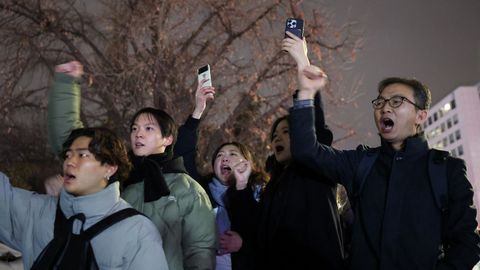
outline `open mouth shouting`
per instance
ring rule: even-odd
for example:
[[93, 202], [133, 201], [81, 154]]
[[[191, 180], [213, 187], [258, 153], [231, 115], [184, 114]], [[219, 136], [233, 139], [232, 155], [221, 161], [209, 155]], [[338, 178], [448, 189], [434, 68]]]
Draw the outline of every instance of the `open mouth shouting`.
[[76, 176], [73, 174], [69, 172], [65, 172], [64, 175], [64, 182], [65, 184], [69, 184], [75, 181], [76, 180]]
[[273, 148], [275, 157], [278, 162], [283, 163], [287, 162], [291, 159], [291, 155], [289, 145], [279, 141], [279, 142], [274, 143]]
[[225, 164], [223, 164], [220, 169], [221, 174], [226, 180], [229, 177], [232, 171], [231, 167]]
[[276, 145], [275, 148], [275, 152], [280, 153], [284, 151], [285, 149], [285, 147], [281, 145]]
[[380, 128], [381, 133], [390, 133], [392, 130], [395, 124], [393, 120], [392, 119], [387, 117], [384, 117], [380, 119]]

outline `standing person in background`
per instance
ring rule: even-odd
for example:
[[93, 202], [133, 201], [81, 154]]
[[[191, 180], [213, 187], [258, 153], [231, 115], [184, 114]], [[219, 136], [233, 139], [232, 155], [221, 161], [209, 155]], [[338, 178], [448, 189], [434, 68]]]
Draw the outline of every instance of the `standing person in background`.
[[[475, 231], [477, 226], [472, 187], [466, 176], [466, 168], [463, 160], [447, 156], [437, 161], [446, 165], [446, 192], [442, 199], [446, 203], [445, 208], [438, 206], [434, 188], [441, 179], [430, 179], [429, 170], [431, 153], [437, 150], [430, 149], [423, 135], [420, 131], [420, 127], [427, 118], [431, 100], [429, 89], [416, 79], [388, 78], [379, 83], [378, 96], [372, 101], [374, 118], [381, 140], [381, 146], [373, 149], [339, 150], [317, 142], [315, 132], [313, 106], [308, 105], [317, 91], [323, 88], [327, 80], [325, 74], [316, 66], [307, 66], [298, 70], [299, 86], [300, 90], [297, 101], [290, 113], [291, 146], [293, 157], [309, 168], [341, 183], [354, 198], [354, 220], [352, 238], [352, 249], [350, 269], [406, 269], [459, 269], [470, 270], [479, 260], [479, 238]], [[359, 174], [367, 157], [376, 153], [377, 157], [365, 174]]]
[[[164, 111], [152, 108], [143, 108], [134, 115], [130, 124], [131, 129], [130, 136], [131, 150], [130, 157], [134, 166], [121, 196], [135, 208], [150, 218], [154, 223], [162, 236], [169, 269], [173, 270], [188, 269], [214, 269], [216, 236], [215, 231], [215, 218], [207, 195], [202, 187], [194, 180], [186, 174], [182, 158], [174, 158], [173, 151], [177, 134], [177, 128], [173, 119]], [[54, 150], [57, 143], [67, 131], [75, 127], [83, 125], [79, 118], [80, 108], [80, 90], [75, 81], [81, 74], [81, 64], [77, 62], [72, 62], [57, 66], [54, 84], [49, 93], [49, 138]]]
[[267, 175], [262, 171], [256, 168], [256, 163], [252, 154], [245, 145], [235, 142], [229, 142], [221, 145], [213, 152], [212, 159], [213, 175], [204, 178], [202, 185], [208, 190], [212, 203], [216, 208], [217, 231], [219, 239], [219, 246], [217, 250], [217, 270], [222, 270], [233, 269], [231, 270], [253, 269], [254, 265], [254, 252], [253, 248], [251, 227], [243, 225], [247, 222], [252, 219], [251, 215], [247, 220], [238, 220], [239, 216], [235, 211], [242, 211], [237, 209], [245, 207], [244, 203], [251, 203], [248, 201], [235, 201], [236, 205], [232, 205], [226, 195], [228, 190], [234, 186], [238, 188], [249, 190], [255, 203], [259, 201], [262, 192], [268, 180]]
[[[253, 234], [248, 230], [252, 227], [242, 226], [244, 221], [231, 220], [230, 216], [237, 217], [231, 214], [229, 202], [226, 198], [225, 193], [230, 186], [235, 183], [235, 176], [242, 179], [244, 185], [255, 192], [257, 201], [268, 179], [267, 175], [262, 171], [256, 168], [256, 162], [250, 150], [242, 144], [237, 142], [224, 143], [215, 150], [212, 157], [212, 173], [206, 176], [201, 176], [196, 167], [196, 148], [198, 140], [198, 127], [207, 102], [214, 99], [214, 90], [210, 87], [204, 87], [202, 80], [197, 89], [195, 99], [195, 110], [179, 130], [179, 138], [175, 149], [175, 154], [183, 157], [185, 166], [189, 174], [200, 183], [207, 193], [216, 214], [216, 224], [218, 239], [216, 262], [216, 270], [228, 269], [239, 270], [248, 270], [253, 268], [253, 258], [252, 239], [247, 237]], [[247, 235], [245, 239], [242, 234]]]
[[[345, 269], [342, 234], [336, 201], [336, 184], [325, 176], [305, 167], [302, 163], [292, 158], [290, 147], [290, 140], [288, 120], [286, 115], [276, 120], [273, 125], [270, 137], [275, 159], [270, 163], [271, 179], [261, 197], [259, 205], [252, 200], [252, 192], [237, 185], [235, 189], [231, 188], [228, 195], [230, 203], [234, 208], [231, 212], [239, 215], [238, 220], [244, 220], [245, 227], [255, 226], [255, 269]], [[282, 41], [282, 49], [288, 52], [295, 60], [299, 70], [308, 65], [306, 42], [300, 39], [287, 38]], [[325, 124], [320, 95], [316, 103], [317, 128], [318, 138], [322, 143], [331, 144], [333, 135]], [[252, 213], [257, 213], [254, 218]]]

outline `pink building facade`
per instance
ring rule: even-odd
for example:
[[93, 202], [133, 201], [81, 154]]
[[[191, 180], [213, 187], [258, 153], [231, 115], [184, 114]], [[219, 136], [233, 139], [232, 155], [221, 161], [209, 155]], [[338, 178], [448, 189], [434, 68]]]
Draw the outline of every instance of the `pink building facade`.
[[477, 222], [480, 222], [480, 83], [474, 86], [461, 86], [454, 90], [431, 108], [428, 119], [423, 126], [430, 147], [449, 151], [454, 156], [464, 159], [467, 167], [467, 175], [475, 191], [474, 203], [477, 207]]

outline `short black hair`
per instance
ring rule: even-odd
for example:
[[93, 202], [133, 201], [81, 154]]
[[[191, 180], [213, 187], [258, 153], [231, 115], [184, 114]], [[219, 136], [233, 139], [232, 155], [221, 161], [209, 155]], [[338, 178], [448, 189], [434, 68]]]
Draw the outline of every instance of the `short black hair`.
[[130, 125], [130, 129], [134, 125], [135, 121], [140, 115], [145, 114], [152, 116], [156, 121], [160, 128], [163, 137], [172, 136], [173, 140], [172, 139], [172, 144], [166, 147], [165, 152], [169, 154], [173, 154], [173, 150], [177, 137], [178, 130], [175, 122], [173, 118], [166, 112], [162, 110], [150, 107], [145, 107], [136, 112], [132, 118]]
[[125, 144], [115, 133], [110, 130], [105, 128], [96, 127], [94, 128], [81, 128], [73, 130], [62, 146], [62, 150], [59, 157], [63, 160], [65, 159], [65, 154], [71, 149], [69, 149], [75, 140], [80, 137], [85, 137], [92, 138], [87, 149], [94, 155], [95, 159], [103, 164], [107, 164], [118, 167], [117, 171], [110, 178], [108, 184], [110, 184], [116, 181], [122, 182], [127, 178], [132, 167], [128, 157], [127, 148]]
[[429, 89], [426, 85], [415, 79], [395, 77], [389, 77], [379, 82], [378, 87], [378, 91], [380, 95], [384, 89], [388, 86], [396, 83], [405, 85], [411, 88], [414, 94], [415, 104], [423, 110], [427, 110], [430, 109], [431, 103], [431, 93]]

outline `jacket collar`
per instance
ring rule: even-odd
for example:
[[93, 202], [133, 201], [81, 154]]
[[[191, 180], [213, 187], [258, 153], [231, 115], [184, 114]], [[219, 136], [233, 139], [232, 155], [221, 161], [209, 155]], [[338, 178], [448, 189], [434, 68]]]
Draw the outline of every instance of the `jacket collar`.
[[144, 183], [144, 202], [150, 202], [158, 200], [162, 197], [170, 195], [170, 191], [165, 179], [164, 174], [169, 173], [186, 173], [183, 163], [183, 157], [173, 158], [173, 159], [168, 155], [151, 155], [144, 157], [133, 156], [132, 160], [134, 167], [130, 174], [129, 178], [125, 184], [125, 186], [143, 181]]
[[60, 206], [64, 214], [67, 219], [72, 216], [81, 213], [85, 215], [86, 219], [93, 217], [99, 217], [104, 216], [109, 213], [114, 206], [120, 199], [119, 183], [118, 181], [109, 185], [101, 191], [96, 193], [84, 196], [80, 196], [76, 197], [70, 194], [63, 189], [61, 190], [60, 199]]
[[381, 144], [381, 151], [389, 156], [393, 156], [395, 153], [399, 152], [406, 156], [414, 156], [419, 154], [428, 150], [428, 143], [423, 135], [416, 135], [411, 137], [410, 137], [405, 140], [403, 149], [399, 151], [394, 150], [390, 143], [382, 139]]

